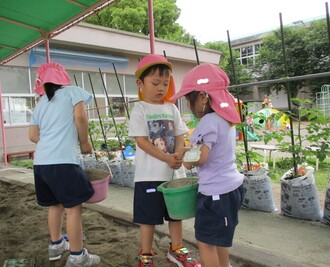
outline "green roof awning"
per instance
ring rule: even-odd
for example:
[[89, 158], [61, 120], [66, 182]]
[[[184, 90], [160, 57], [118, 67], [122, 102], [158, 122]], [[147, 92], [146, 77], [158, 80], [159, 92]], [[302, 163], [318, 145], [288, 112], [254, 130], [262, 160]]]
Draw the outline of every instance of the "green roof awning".
[[4, 64], [22, 53], [43, 42], [48, 38], [50, 39], [55, 36], [78, 23], [103, 8], [117, 0], [28, 0], [0, 0], [0, 65]]

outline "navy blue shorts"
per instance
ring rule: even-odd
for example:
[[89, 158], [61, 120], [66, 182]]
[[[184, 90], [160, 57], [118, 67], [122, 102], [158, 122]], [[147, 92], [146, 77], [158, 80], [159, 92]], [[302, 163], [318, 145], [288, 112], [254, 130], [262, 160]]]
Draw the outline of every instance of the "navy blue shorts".
[[36, 195], [38, 204], [42, 206], [51, 206], [61, 204], [66, 208], [71, 208], [88, 200], [94, 193], [92, 186], [84, 172], [79, 165], [71, 164], [55, 164], [51, 165], [34, 165], [34, 175]]
[[163, 195], [163, 193], [157, 191], [157, 187], [164, 182], [136, 182], [134, 189], [134, 198], [133, 223], [143, 224], [154, 225], [164, 224], [164, 219], [167, 221], [177, 221], [170, 218], [168, 213]]
[[195, 238], [197, 240], [210, 245], [224, 247], [231, 247], [233, 239], [235, 228], [238, 223], [238, 212], [241, 206], [243, 199], [243, 188], [242, 186], [228, 193], [217, 196], [206, 196], [202, 194], [198, 193], [197, 207], [195, 221]]

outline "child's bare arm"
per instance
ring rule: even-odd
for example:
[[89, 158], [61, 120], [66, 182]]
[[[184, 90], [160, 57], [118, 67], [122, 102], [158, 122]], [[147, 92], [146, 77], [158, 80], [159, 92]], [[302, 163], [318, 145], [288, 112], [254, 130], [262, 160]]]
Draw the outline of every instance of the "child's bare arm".
[[156, 148], [153, 144], [149, 142], [148, 138], [140, 136], [141, 137], [135, 137], [136, 144], [143, 150], [150, 155], [162, 161], [167, 163], [170, 167], [174, 169], [178, 169], [181, 167], [182, 163], [182, 159], [180, 159], [177, 153], [171, 154], [166, 154], [160, 150]]
[[187, 149], [184, 149], [184, 134], [180, 135], [175, 137], [175, 152], [177, 152], [179, 157], [180, 158], [182, 159], [184, 155], [185, 151], [187, 151]]
[[74, 110], [74, 114], [75, 124], [78, 132], [78, 136], [80, 144], [81, 153], [91, 153], [92, 151], [92, 147], [88, 139], [88, 121], [84, 103], [83, 101], [82, 101], [75, 105]]
[[32, 141], [34, 143], [38, 143], [39, 141], [40, 135], [40, 131], [38, 126], [36, 125], [30, 125], [29, 128], [29, 137], [30, 141]]
[[195, 162], [183, 162], [184, 167], [189, 170], [194, 167], [197, 166], [204, 164], [207, 160], [209, 155], [210, 150], [209, 147], [204, 144], [205, 145], [202, 145], [200, 150], [201, 152], [199, 160]]

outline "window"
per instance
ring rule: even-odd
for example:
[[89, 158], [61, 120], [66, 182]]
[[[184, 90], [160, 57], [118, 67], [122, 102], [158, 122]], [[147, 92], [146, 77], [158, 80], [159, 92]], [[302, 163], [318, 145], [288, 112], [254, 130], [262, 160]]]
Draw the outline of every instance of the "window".
[[136, 82], [136, 77], [133, 75], [125, 75], [125, 82], [126, 94], [128, 95], [132, 95], [137, 96], [138, 92], [138, 90]]
[[253, 46], [248, 46], [246, 47], [247, 53], [248, 57], [249, 56], [253, 55]]
[[0, 79], [2, 91], [4, 93], [17, 93], [30, 94], [30, 88], [29, 73], [28, 68], [18, 67], [0, 67]]
[[76, 85], [82, 88], [83, 88], [82, 76], [82, 72], [81, 71], [67, 70], [68, 75], [70, 76], [71, 82], [72, 85]]
[[83, 75], [83, 88], [87, 91], [92, 94], [93, 92], [96, 94], [104, 94], [104, 87], [100, 73], [84, 72]]
[[255, 54], [258, 55], [259, 53], [259, 51], [261, 46], [262, 45], [258, 44], [254, 46], [255, 48]]
[[[105, 116], [110, 116], [109, 103], [115, 117], [123, 117], [127, 116], [125, 104], [127, 105], [129, 112], [137, 99], [138, 90], [136, 84], [136, 79], [134, 75], [124, 74], [118, 74], [118, 81], [115, 73], [103, 73], [101, 77], [99, 72], [90, 72], [75, 70], [67, 70], [70, 77], [72, 85], [77, 85], [93, 95], [93, 89], [99, 110], [96, 109], [95, 99], [87, 107], [89, 119], [98, 119], [98, 115]], [[30, 122], [33, 109], [36, 104], [33, 88], [35, 80], [37, 68], [17, 67], [0, 67], [0, 77], [3, 93], [3, 111], [5, 123], [7, 125], [26, 124]], [[105, 94], [103, 80], [106, 86], [109, 100]]]
[[240, 56], [238, 59], [241, 65], [251, 66], [255, 65], [255, 59], [257, 55], [258, 57], [260, 46], [260, 44], [256, 44], [254, 45], [250, 45], [235, 49], [235, 51], [236, 51], [240, 52]]
[[8, 97], [4, 96], [2, 99], [4, 122], [6, 125], [21, 124], [26, 124], [30, 122], [33, 109], [35, 105], [35, 99], [32, 97]]
[[87, 108], [88, 118], [91, 119], [96, 119], [100, 116], [103, 117], [107, 115], [107, 111], [108, 109], [106, 105], [106, 97], [96, 96], [96, 98], [93, 98], [91, 102], [89, 103]]
[[[123, 75], [118, 74], [118, 81], [115, 74], [109, 73], [111, 74], [106, 74], [106, 82], [109, 96], [110, 95], [121, 95], [120, 87], [124, 92], [124, 88]], [[119, 79], [119, 84], [118, 82]], [[119, 85], [120, 83], [120, 86]]]

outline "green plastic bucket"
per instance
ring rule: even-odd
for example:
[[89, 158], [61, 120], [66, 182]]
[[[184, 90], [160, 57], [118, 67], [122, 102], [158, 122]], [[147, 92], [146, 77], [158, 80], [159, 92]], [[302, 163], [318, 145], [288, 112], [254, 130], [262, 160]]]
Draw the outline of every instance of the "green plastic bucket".
[[[157, 187], [157, 190], [163, 193], [166, 205], [169, 215], [172, 219], [179, 220], [187, 219], [195, 217], [196, 207], [198, 188], [198, 178], [192, 177], [188, 177], [186, 178], [182, 178], [169, 181], [163, 183]], [[180, 185], [181, 182], [184, 185]]]

